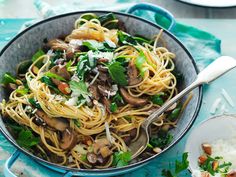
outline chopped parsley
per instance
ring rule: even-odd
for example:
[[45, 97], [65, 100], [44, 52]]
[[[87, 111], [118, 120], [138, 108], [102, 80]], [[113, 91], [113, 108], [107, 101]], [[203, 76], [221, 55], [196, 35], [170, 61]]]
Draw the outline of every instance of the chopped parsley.
[[112, 165], [117, 167], [121, 167], [129, 165], [128, 164], [130, 160], [131, 162], [131, 152], [127, 151], [129, 152], [118, 151], [120, 152], [115, 152], [113, 155], [113, 160]]

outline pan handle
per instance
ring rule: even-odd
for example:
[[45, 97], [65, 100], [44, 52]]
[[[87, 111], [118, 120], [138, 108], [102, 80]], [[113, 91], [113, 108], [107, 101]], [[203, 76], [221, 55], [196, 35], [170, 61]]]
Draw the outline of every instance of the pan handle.
[[4, 166], [4, 175], [7, 177], [16, 177], [16, 176], [10, 169], [11, 167], [17, 159], [21, 153], [19, 150], [16, 150], [7, 160]]
[[145, 10], [154, 12], [161, 15], [170, 21], [170, 27], [169, 25], [168, 30], [171, 31], [174, 27], [176, 23], [175, 20], [174, 16], [170, 12], [163, 8], [153, 4], [149, 3], [138, 3], [128, 9], [126, 12], [127, 13], [132, 14], [134, 11], [139, 10]]

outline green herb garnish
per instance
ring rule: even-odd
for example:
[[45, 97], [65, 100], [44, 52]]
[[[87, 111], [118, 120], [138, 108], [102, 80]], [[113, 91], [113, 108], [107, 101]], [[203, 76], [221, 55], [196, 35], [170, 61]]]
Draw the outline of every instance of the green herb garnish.
[[186, 153], [183, 153], [182, 157], [182, 161], [180, 161], [176, 160], [175, 163], [175, 170], [173, 171], [165, 169], [162, 170], [162, 176], [167, 177], [178, 177], [179, 174], [183, 171], [187, 169], [189, 165], [189, 161], [187, 160], [188, 156], [188, 153], [184, 152]]
[[18, 125], [20, 124], [13, 123], [15, 124], [8, 124], [8, 125], [13, 131], [17, 136], [16, 137], [16, 141], [21, 147], [25, 147], [23, 148], [29, 149], [36, 145], [40, 142], [40, 138], [35, 136], [32, 132], [31, 130], [30, 130], [25, 127]]
[[30, 104], [36, 108], [41, 109], [41, 107], [39, 103], [33, 98], [29, 98], [28, 101]]
[[8, 85], [6, 84], [12, 83], [16, 83], [16, 79], [11, 73], [7, 72], [3, 75], [3, 76], [1, 80], [1, 84]]
[[178, 118], [181, 112], [181, 108], [182, 108], [181, 104], [178, 104], [176, 108], [172, 111], [171, 112], [168, 116], [168, 119], [171, 121], [176, 121]]
[[160, 131], [157, 136], [158, 137], [152, 137], [151, 136], [150, 141], [149, 143], [154, 147], [158, 147], [162, 149], [163, 149], [169, 144], [170, 144], [173, 139], [173, 135], [170, 134], [170, 133], [162, 131]]
[[207, 154], [207, 159], [204, 163], [199, 165], [201, 169], [208, 172], [213, 176], [215, 176], [216, 173], [225, 174], [229, 171], [229, 167], [233, 164], [230, 162], [223, 162], [223, 163], [218, 165], [216, 169], [213, 169], [213, 163], [215, 162], [220, 163], [220, 159], [221, 160], [224, 158], [222, 157], [212, 157], [208, 155]]
[[74, 124], [79, 128], [81, 125], [80, 121], [78, 120], [74, 120]]
[[118, 107], [116, 103], [114, 102], [112, 102], [110, 106], [110, 111], [113, 113], [117, 111]]
[[40, 49], [40, 50], [37, 51], [32, 57], [32, 61], [34, 62], [40, 57], [44, 55], [45, 55], [44, 51]]
[[118, 167], [127, 166], [129, 161], [131, 161], [131, 152], [127, 151], [129, 152], [125, 152], [121, 151], [119, 152], [115, 152], [113, 156], [113, 160], [112, 165]]
[[151, 96], [151, 101], [155, 104], [156, 104], [160, 106], [164, 104], [164, 100], [163, 96], [165, 96], [165, 93], [163, 92], [161, 92], [156, 95]]
[[24, 95], [28, 94], [30, 90], [27, 88], [22, 88], [20, 89], [16, 89], [16, 92], [20, 94], [20, 95]]
[[118, 62], [113, 62], [115, 63], [111, 63], [108, 67], [108, 70], [111, 77], [113, 81], [119, 85], [124, 86], [126, 86], [128, 84], [128, 80], [127, 82], [125, 71], [126, 71], [124, 67]]
[[47, 71], [49, 72], [44, 73], [44, 76], [48, 76], [47, 77], [56, 79], [62, 81], [66, 81], [64, 78], [54, 73]]
[[145, 72], [148, 68], [143, 66], [146, 62], [146, 57], [142, 50], [141, 50], [138, 57], [136, 58], [135, 63], [136, 66], [140, 72], [140, 74], [143, 78]]
[[78, 81], [70, 81], [69, 84], [71, 89], [73, 93], [73, 94], [78, 95], [87, 95], [88, 93], [88, 89], [85, 83], [86, 82], [81, 81], [77, 82]]

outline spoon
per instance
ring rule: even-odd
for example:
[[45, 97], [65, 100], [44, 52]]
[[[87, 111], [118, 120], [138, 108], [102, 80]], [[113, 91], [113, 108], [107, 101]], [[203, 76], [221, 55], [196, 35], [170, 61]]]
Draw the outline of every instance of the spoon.
[[236, 60], [230, 57], [226, 56], [222, 56], [217, 59], [198, 74], [196, 80], [191, 84], [171, 99], [168, 101], [161, 107], [156, 110], [150, 114], [148, 118], [146, 118], [140, 128], [139, 137], [129, 145], [132, 154], [132, 158], [134, 158], [138, 156], [146, 149], [147, 145], [149, 142], [149, 133], [148, 128], [151, 123], [159, 119], [157, 118], [170, 107], [177, 101], [198, 86], [203, 84], [207, 84], [212, 81], [216, 79], [228, 71], [235, 67], [236, 67]]

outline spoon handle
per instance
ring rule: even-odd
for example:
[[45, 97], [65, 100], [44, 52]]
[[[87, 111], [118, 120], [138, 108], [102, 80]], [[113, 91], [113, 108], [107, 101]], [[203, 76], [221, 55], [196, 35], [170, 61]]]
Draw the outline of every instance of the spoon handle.
[[143, 122], [142, 127], [146, 130], [147, 130], [150, 124], [155, 120], [165, 111], [177, 101], [195, 88], [200, 85], [204, 83], [208, 83], [214, 80], [233, 68], [236, 67], [236, 60], [230, 57], [226, 56], [222, 56], [217, 59], [203, 70], [199, 73], [195, 81], [167, 102], [157, 110], [155, 111]]

